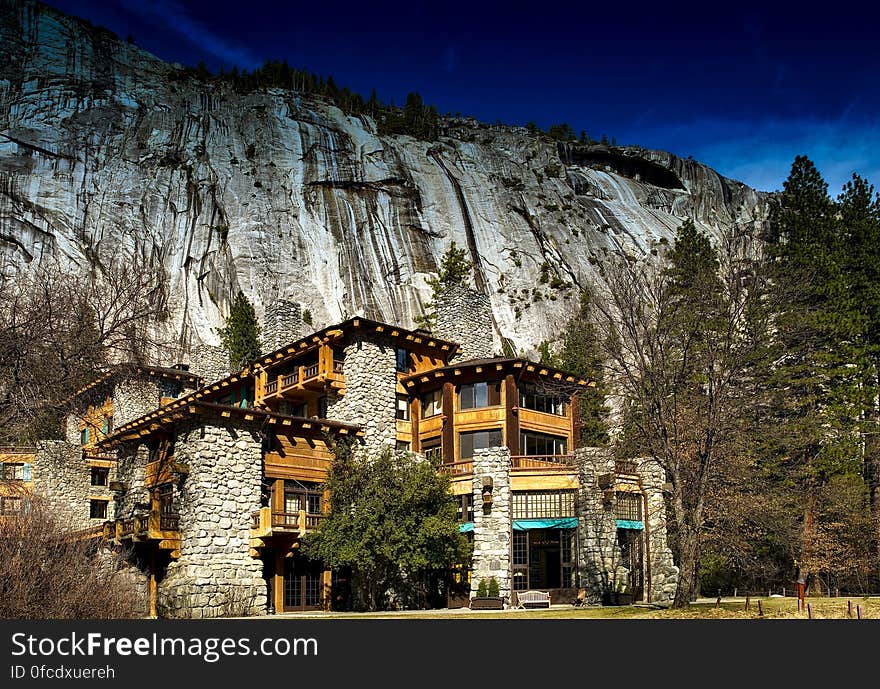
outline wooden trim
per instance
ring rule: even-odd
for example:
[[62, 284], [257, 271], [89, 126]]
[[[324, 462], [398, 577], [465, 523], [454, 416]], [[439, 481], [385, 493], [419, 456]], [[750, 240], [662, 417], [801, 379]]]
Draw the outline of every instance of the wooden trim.
[[457, 450], [455, 440], [455, 426], [454, 422], [455, 406], [455, 397], [453, 384], [449, 382], [444, 382], [442, 390], [442, 414], [445, 418], [442, 429], [441, 436], [441, 450], [445, 462], [453, 461], [457, 461]]
[[515, 378], [511, 373], [504, 377], [503, 389], [505, 412], [505, 422], [504, 431], [506, 444], [510, 451], [511, 455], [516, 455], [520, 454], [520, 436], [519, 419], [514, 409], [518, 407], [518, 390]]

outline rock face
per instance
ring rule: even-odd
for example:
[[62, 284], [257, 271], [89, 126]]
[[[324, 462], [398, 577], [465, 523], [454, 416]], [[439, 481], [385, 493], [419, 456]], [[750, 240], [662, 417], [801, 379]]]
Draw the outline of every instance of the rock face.
[[647, 252], [688, 218], [715, 236], [726, 226], [751, 227], [764, 221], [764, 196], [696, 162], [641, 148], [559, 144], [518, 127], [490, 126], [459, 118], [444, 119], [440, 141], [427, 143], [407, 136], [380, 137], [370, 117], [351, 117], [326, 102], [275, 88], [238, 94], [230, 85], [201, 81], [104, 31], [27, 0], [0, 4], [0, 268], [8, 275], [53, 260], [80, 271], [115, 257], [148, 262], [168, 287], [174, 328], [185, 345], [214, 344], [229, 303], [240, 288], [252, 299], [260, 317], [277, 298], [300, 302], [319, 327], [355, 314], [410, 326], [430, 299], [429, 279], [452, 239], [468, 250], [475, 267], [473, 286], [491, 300], [495, 341], [504, 336], [522, 353], [556, 333], [577, 305], [576, 288], [600, 280], [595, 265], [609, 251]]

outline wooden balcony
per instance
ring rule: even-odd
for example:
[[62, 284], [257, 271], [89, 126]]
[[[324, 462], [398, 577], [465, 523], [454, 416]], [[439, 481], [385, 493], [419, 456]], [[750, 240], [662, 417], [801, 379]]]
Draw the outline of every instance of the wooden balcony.
[[251, 513], [251, 539], [263, 539], [271, 536], [286, 534], [302, 536], [309, 532], [317, 530], [326, 515], [309, 513], [304, 510], [296, 512], [286, 512], [274, 511], [269, 507], [264, 507]]
[[562, 471], [569, 472], [575, 470], [574, 454], [559, 454], [557, 455], [517, 455], [511, 457], [512, 463], [512, 470], [535, 470]]
[[105, 522], [102, 529], [104, 539], [118, 543], [127, 541], [132, 543], [143, 542], [149, 542], [158, 543], [159, 548], [175, 551], [179, 548], [180, 537], [179, 528], [179, 515], [175, 513], [165, 512], [154, 511], [147, 513]]
[[328, 384], [339, 393], [344, 392], [344, 377], [343, 373], [344, 363], [338, 360], [333, 360], [330, 364], [315, 363], [299, 367], [285, 374], [275, 376], [267, 380], [263, 387], [263, 399], [294, 397], [308, 390], [322, 391]]

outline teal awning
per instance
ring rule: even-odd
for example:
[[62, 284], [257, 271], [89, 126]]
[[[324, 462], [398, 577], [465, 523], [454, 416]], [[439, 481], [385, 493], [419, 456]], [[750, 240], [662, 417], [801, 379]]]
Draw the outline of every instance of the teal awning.
[[459, 525], [459, 531], [462, 533], [472, 532], [474, 528], [473, 522], [464, 522]]
[[644, 524], [642, 521], [624, 520], [617, 520], [616, 525], [618, 529], [623, 529], [644, 530]]
[[553, 519], [521, 519], [513, 520], [513, 531], [523, 531], [535, 529], [543, 529], [560, 528], [565, 529], [576, 528], [578, 524], [577, 518], [557, 518]]

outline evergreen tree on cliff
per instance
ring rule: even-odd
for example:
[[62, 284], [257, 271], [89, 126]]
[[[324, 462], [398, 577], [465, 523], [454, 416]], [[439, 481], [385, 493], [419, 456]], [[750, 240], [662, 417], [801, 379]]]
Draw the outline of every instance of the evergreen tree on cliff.
[[234, 300], [224, 328], [219, 331], [222, 345], [228, 353], [231, 370], [237, 370], [243, 368], [249, 362], [258, 357], [261, 351], [260, 334], [260, 329], [253, 305], [243, 292], [239, 292]]

